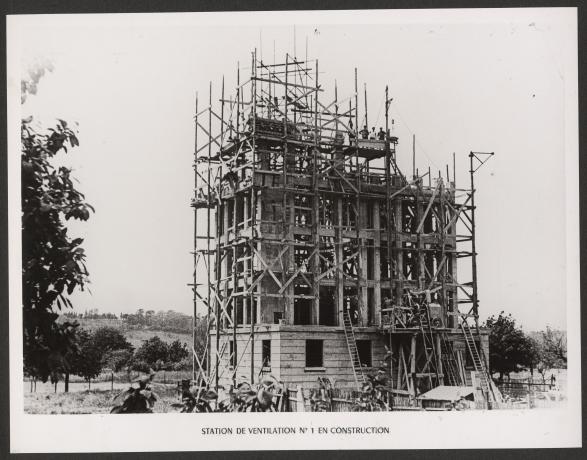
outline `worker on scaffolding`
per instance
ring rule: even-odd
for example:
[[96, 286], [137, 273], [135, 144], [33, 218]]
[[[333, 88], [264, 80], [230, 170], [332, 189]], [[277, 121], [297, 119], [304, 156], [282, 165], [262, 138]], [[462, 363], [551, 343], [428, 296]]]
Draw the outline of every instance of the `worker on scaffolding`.
[[376, 134], [375, 127], [372, 127], [372, 130], [369, 136], [369, 139], [372, 140], [376, 140], [377, 136]]
[[357, 325], [359, 322], [359, 306], [358, 297], [355, 295], [349, 297], [347, 305], [349, 316], [353, 325]]
[[363, 129], [360, 132], [362, 140], [363, 139], [368, 139], [369, 135], [369, 133], [367, 125], [364, 125]]
[[393, 312], [392, 303], [391, 299], [386, 296], [383, 300], [383, 310], [385, 313], [386, 318], [389, 320], [389, 324], [392, 325], [394, 324], [394, 317]]
[[355, 140], [355, 135], [353, 121], [351, 120], [349, 120], [348, 131], [349, 145], [352, 145], [354, 140]]
[[385, 140], [385, 136], [386, 134], [382, 127], [380, 127], [380, 129], [377, 135], [378, 139], [381, 140]]

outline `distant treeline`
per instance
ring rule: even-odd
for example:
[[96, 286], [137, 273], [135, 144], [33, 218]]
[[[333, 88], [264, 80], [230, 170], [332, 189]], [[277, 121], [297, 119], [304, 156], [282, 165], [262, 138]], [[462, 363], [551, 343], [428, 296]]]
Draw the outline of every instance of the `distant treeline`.
[[119, 319], [119, 316], [113, 313], [100, 313], [98, 309], [91, 309], [83, 312], [78, 313], [69, 311], [64, 313], [63, 316], [72, 319]]
[[80, 320], [89, 319], [118, 319], [122, 321], [122, 327], [130, 329], [149, 329], [172, 332], [185, 333], [191, 333], [192, 329], [192, 317], [172, 310], [164, 311], [159, 311], [139, 309], [134, 313], [122, 313], [118, 316], [113, 313], [100, 313], [98, 309], [91, 309], [82, 313], [68, 312], [63, 315], [67, 318]]

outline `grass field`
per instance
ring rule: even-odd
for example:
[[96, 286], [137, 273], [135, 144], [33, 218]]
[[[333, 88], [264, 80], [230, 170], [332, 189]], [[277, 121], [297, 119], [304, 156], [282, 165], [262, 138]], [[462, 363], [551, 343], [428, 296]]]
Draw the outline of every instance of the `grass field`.
[[[113, 398], [123, 390], [129, 388], [129, 382], [141, 374], [133, 371], [130, 375], [123, 372], [114, 373], [114, 383], [110, 373], [103, 374], [91, 382], [90, 390], [87, 383], [80, 376], [70, 375], [69, 393], [64, 393], [64, 382], [60, 381], [55, 392], [55, 385], [48, 383], [36, 382], [36, 391], [31, 391], [31, 385], [29, 381], [24, 381], [24, 408], [26, 413], [33, 414], [75, 414], [108, 413], [117, 402], [113, 402]], [[191, 334], [147, 329], [126, 329], [121, 319], [77, 319], [82, 328], [93, 331], [101, 327], [112, 327], [121, 331], [134, 348], [138, 349], [144, 341], [156, 336], [169, 343], [178, 340], [183, 343], [191, 350], [192, 338]], [[166, 412], [175, 410], [168, 405], [178, 401], [176, 390], [177, 381], [191, 377], [191, 371], [159, 371], [155, 376], [152, 388], [160, 397], [154, 408], [154, 412]]]
[[[128, 389], [128, 384], [114, 383], [114, 390], [111, 390], [111, 382], [92, 383], [92, 390], [87, 390], [87, 383], [70, 383], [70, 392], [66, 393], [62, 391], [55, 393], [53, 384], [37, 382], [37, 391], [31, 394], [29, 382], [24, 382], [24, 407], [25, 413], [32, 414], [90, 414], [109, 413], [112, 407], [120, 402], [114, 402], [113, 398], [123, 390]], [[169, 406], [170, 404], [179, 402], [175, 384], [163, 384], [155, 383], [151, 386], [159, 398], [155, 405], [154, 412], [158, 413], [176, 411], [178, 410]]]

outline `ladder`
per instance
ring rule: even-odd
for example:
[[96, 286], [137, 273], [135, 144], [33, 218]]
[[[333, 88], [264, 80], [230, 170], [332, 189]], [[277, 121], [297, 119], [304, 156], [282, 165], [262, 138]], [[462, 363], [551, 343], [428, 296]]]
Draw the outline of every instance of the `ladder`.
[[348, 309], [343, 308], [343, 318], [345, 337], [348, 351], [351, 359], [354, 377], [357, 388], [361, 389], [362, 384], [366, 382], [359, 356], [352, 324]]
[[417, 316], [423, 341], [426, 359], [426, 363], [422, 370], [425, 372], [428, 366], [428, 376], [431, 387], [433, 384], [432, 378], [431, 374], [435, 373], [436, 377], [436, 385], [440, 385], [440, 379], [438, 373], [438, 353], [435, 346], [433, 333], [429, 315], [428, 305], [424, 302], [423, 304], [416, 303], [417, 309]]
[[444, 382], [454, 386], [461, 386], [461, 381], [460, 374], [458, 371], [458, 366], [454, 355], [454, 351], [452, 346], [443, 334], [441, 341], [441, 347], [443, 371], [449, 382]]
[[481, 357], [469, 325], [466, 319], [462, 317], [461, 326], [467, 347], [472, 358], [476, 374], [478, 375], [483, 392], [488, 395], [493, 396], [493, 392], [488, 377], [489, 376], [484, 359]]
[[[210, 362], [211, 370], [208, 379], [208, 385], [211, 386], [215, 380], [216, 373], [217, 371], [216, 366], [212, 366]], [[228, 342], [226, 341], [224, 342], [223, 342], [220, 349], [219, 356], [221, 359], [224, 354]], [[214, 361], [215, 363], [215, 358]]]

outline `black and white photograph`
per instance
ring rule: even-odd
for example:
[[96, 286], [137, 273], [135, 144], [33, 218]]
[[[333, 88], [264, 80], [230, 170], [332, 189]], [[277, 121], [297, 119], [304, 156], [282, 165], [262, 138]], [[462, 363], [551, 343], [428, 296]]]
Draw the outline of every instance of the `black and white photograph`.
[[[579, 251], [577, 11], [574, 7], [517, 9], [409, 10], [30, 15], [7, 16], [10, 281], [11, 451], [45, 452], [272, 449], [362, 449], [581, 446]], [[80, 435], [64, 441], [50, 435], [65, 424], [78, 426]]]

